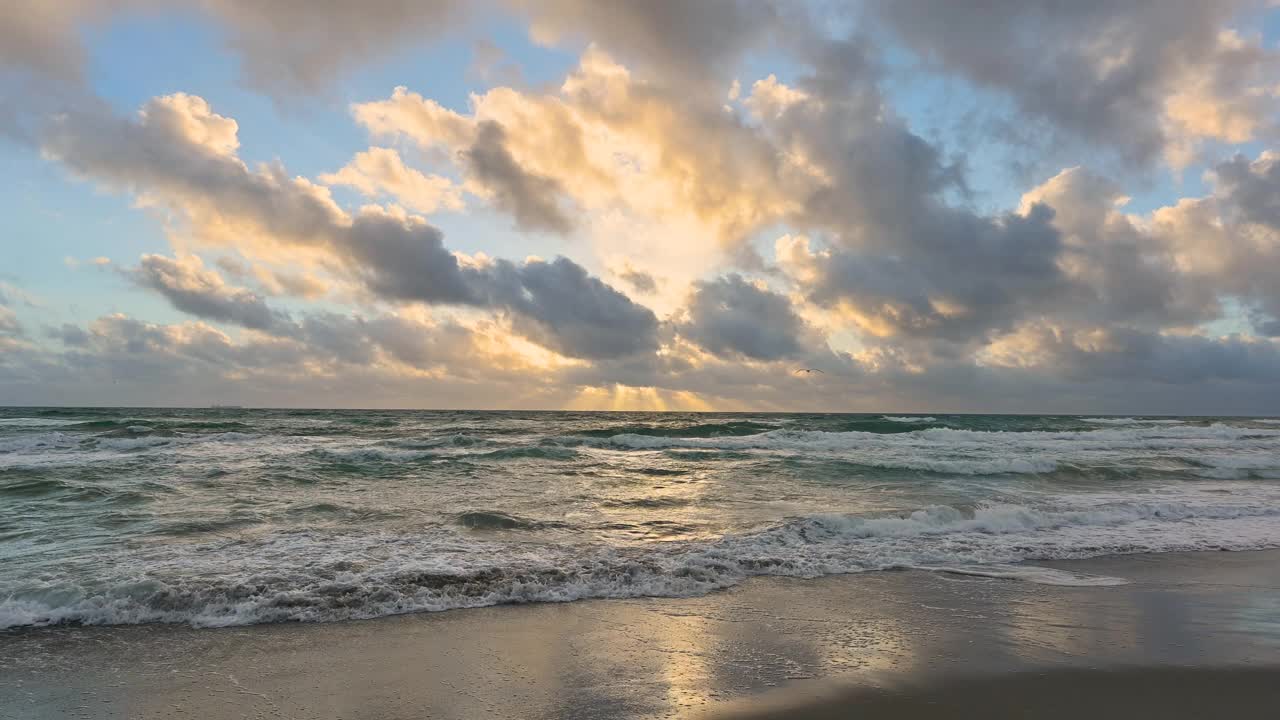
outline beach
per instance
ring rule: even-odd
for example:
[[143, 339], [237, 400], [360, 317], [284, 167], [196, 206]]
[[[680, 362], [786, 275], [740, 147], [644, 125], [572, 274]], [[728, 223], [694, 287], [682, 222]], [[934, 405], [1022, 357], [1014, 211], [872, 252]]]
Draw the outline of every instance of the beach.
[[0, 634], [0, 716], [7, 718], [290, 718], [301, 719], [494, 718], [842, 717], [856, 709], [882, 717], [944, 717], [979, 711], [984, 717], [1057, 717], [1085, 711], [1096, 717], [1202, 717], [1215, 708], [1224, 717], [1269, 717], [1280, 704], [1280, 551], [1135, 555], [1037, 563], [1057, 570], [1125, 580], [1118, 585], [1064, 586], [919, 570], [839, 575], [807, 580], [763, 576], [701, 597], [619, 599], [503, 606], [328, 623], [288, 623], [200, 629], [182, 625], [22, 628]]

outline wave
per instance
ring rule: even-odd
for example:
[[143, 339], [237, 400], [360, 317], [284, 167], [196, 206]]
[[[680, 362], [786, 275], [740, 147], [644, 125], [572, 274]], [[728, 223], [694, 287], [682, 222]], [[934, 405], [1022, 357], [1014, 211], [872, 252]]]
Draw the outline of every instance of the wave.
[[930, 416], [892, 416], [886, 415], [881, 417], [887, 421], [901, 423], [913, 423], [936, 422], [938, 418]]
[[50, 418], [40, 418], [19, 417], [15, 418], [0, 418], [0, 427], [63, 427], [74, 424], [73, 421]]
[[1186, 420], [1157, 418], [1158, 419], [1144, 418], [1122, 417], [1096, 417], [1092, 418], [1081, 418], [1082, 422], [1107, 425], [1131, 425], [1136, 424], [1159, 425], [1176, 425], [1185, 424]]
[[1193, 472], [1198, 476], [1216, 479], [1280, 479], [1280, 452], [1275, 453], [1245, 454], [1203, 454], [1191, 459], [1191, 463], [1201, 468]]
[[687, 498], [671, 497], [649, 497], [624, 500], [616, 499], [602, 501], [601, 505], [605, 507], [624, 508], [657, 509], [681, 507], [693, 504], [693, 500]]
[[564, 523], [534, 520], [498, 511], [467, 511], [454, 516], [455, 523], [466, 528], [474, 530], [533, 530], [556, 527], [564, 527]]
[[930, 428], [891, 434], [852, 431], [832, 432], [817, 430], [774, 430], [745, 436], [706, 438], [655, 436], [626, 433], [595, 439], [584, 439], [585, 444], [622, 446], [637, 449], [658, 449], [671, 447], [737, 449], [785, 449], [804, 446], [816, 449], [865, 446], [872, 444], [910, 444], [919, 442], [960, 445], [996, 444], [1000, 445], [1073, 442], [1088, 446], [1127, 444], [1163, 445], [1171, 441], [1226, 441], [1242, 439], [1280, 439], [1280, 429], [1251, 428], [1215, 423], [1207, 426], [1168, 426], [1152, 428], [1112, 428], [1077, 431], [996, 431], [949, 428]]
[[135, 418], [84, 421], [67, 424], [68, 430], [83, 431], [122, 429], [132, 432], [168, 431], [190, 433], [228, 431], [248, 431], [254, 429], [249, 424], [235, 421], [166, 420], [155, 418], [145, 419]]
[[622, 425], [583, 431], [579, 434], [584, 437], [605, 438], [621, 434], [627, 434], [657, 437], [682, 438], [703, 438], [728, 437], [752, 435], [776, 429], [776, 424], [753, 421], [736, 421], [732, 422], [701, 423], [682, 425]]
[[624, 451], [647, 450], [687, 450], [705, 452], [770, 452], [816, 457], [834, 457], [851, 464], [868, 467], [963, 475], [1032, 474], [1052, 472], [1066, 466], [1115, 462], [1130, 457], [1143, 457], [1159, 452], [1196, 462], [1199, 457], [1229, 457], [1224, 451], [1237, 455], [1251, 450], [1263, 457], [1280, 457], [1280, 430], [1247, 428], [1217, 424], [1207, 426], [1173, 425], [1145, 428], [1112, 428], [1082, 431], [988, 431], [947, 428], [927, 428], [904, 433], [834, 432], [799, 430], [777, 430], [746, 436], [714, 438], [680, 438], [627, 434], [574, 441], [600, 448]]
[[56, 449], [64, 449], [73, 448], [78, 445], [80, 438], [61, 432], [56, 431], [31, 435], [22, 435], [6, 438], [0, 438], [0, 454], [41, 453]]
[[30, 496], [38, 496], [66, 490], [74, 487], [70, 482], [60, 479], [37, 476], [17, 476], [0, 479], [0, 494], [7, 495]]
[[327, 462], [345, 464], [374, 463], [391, 463], [428, 461], [444, 457], [440, 453], [429, 450], [400, 449], [392, 447], [380, 447], [369, 445], [352, 447], [316, 448], [306, 451], [306, 456]]
[[474, 447], [487, 444], [491, 442], [485, 438], [463, 433], [457, 433], [440, 436], [400, 438], [383, 441], [377, 444], [392, 447], [410, 449], [429, 449], [453, 447], [462, 448]]
[[[1114, 584], [1122, 579], [1081, 576], [1028, 563], [1116, 554], [1205, 550], [1246, 550], [1280, 547], [1280, 506], [1254, 498], [1232, 503], [1190, 495], [1166, 502], [1101, 502], [1077, 506], [984, 505], [970, 510], [939, 505], [892, 516], [819, 515], [795, 518], [769, 528], [710, 541], [671, 540], [632, 548], [598, 544], [501, 542], [499, 536], [444, 529], [397, 535], [385, 533], [288, 533], [212, 543], [175, 543], [151, 551], [171, 553], [162, 561], [143, 566], [128, 550], [0, 587], [0, 627], [69, 623], [106, 624], [160, 622], [218, 626], [287, 621], [322, 622], [510, 603], [559, 602], [588, 598], [700, 595], [761, 575], [801, 577], [915, 568], [1052, 584]], [[545, 523], [500, 512], [476, 510], [455, 517], [468, 530], [525, 530]]]
[[553, 446], [523, 446], [518, 447], [499, 449], [473, 456], [477, 459], [494, 460], [535, 459], [566, 461], [579, 457], [579, 453], [570, 448]]

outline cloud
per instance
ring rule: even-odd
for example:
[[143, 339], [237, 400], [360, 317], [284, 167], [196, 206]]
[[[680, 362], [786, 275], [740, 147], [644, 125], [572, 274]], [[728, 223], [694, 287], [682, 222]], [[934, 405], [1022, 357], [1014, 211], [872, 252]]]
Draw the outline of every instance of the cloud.
[[7, 307], [0, 305], [0, 335], [5, 335], [11, 337], [21, 337], [24, 333], [22, 326], [13, 310]]
[[46, 77], [79, 80], [86, 57], [79, 34], [85, 25], [108, 21], [122, 15], [193, 10], [202, 12], [222, 26], [229, 46], [241, 55], [245, 82], [252, 87], [288, 94], [317, 91], [350, 64], [384, 56], [402, 42], [451, 29], [464, 19], [468, 4], [454, 0], [366, 0], [361, 2], [329, 1], [320, 13], [312, 3], [290, 0], [263, 4], [245, 0], [47, 0], [36, 5], [8, 0], [0, 8], [6, 19], [0, 61], [31, 67]]
[[794, 310], [786, 297], [762, 288], [745, 280], [741, 275], [732, 274], [712, 281], [697, 284], [688, 305], [688, 322], [681, 325], [679, 331], [685, 337], [717, 355], [772, 361], [796, 355], [800, 350], [800, 337], [805, 331], [804, 323]]
[[228, 286], [216, 272], [204, 269], [201, 260], [194, 256], [178, 259], [152, 254], [145, 254], [136, 268], [124, 271], [125, 275], [138, 285], [158, 292], [179, 310], [203, 318], [229, 323], [256, 330], [279, 330], [293, 324], [287, 315], [269, 308], [262, 298], [246, 289]]
[[514, 312], [513, 328], [524, 337], [569, 357], [597, 359], [652, 352], [658, 349], [657, 321], [652, 311], [631, 301], [627, 296], [587, 273], [582, 267], [561, 256], [550, 262], [532, 261], [519, 265], [506, 261], [499, 261], [484, 271], [483, 276], [492, 304]]
[[462, 153], [471, 175], [479, 185], [492, 194], [494, 206], [511, 214], [519, 228], [530, 230], [542, 230], [564, 234], [572, 231], [573, 223], [570, 217], [559, 205], [560, 187], [556, 180], [527, 170], [513, 159], [505, 144], [505, 133], [501, 126], [490, 121], [479, 124], [473, 145]]
[[20, 303], [29, 308], [38, 308], [39, 305], [32, 296], [20, 289], [0, 281], [0, 350], [11, 351], [25, 347], [26, 331], [17, 314], [10, 306]]
[[1199, 285], [1202, 292], [1233, 299], [1246, 309], [1255, 327], [1269, 335], [1273, 320], [1280, 317], [1280, 288], [1274, 280], [1280, 269], [1280, 214], [1276, 213], [1274, 195], [1280, 188], [1280, 176], [1273, 153], [1264, 152], [1253, 161], [1237, 156], [1216, 166], [1209, 176], [1212, 192], [1203, 198], [1186, 198], [1152, 213], [1150, 231], [1171, 253], [1181, 282]]
[[1223, 310], [1215, 289], [1218, 283], [1196, 276], [1184, 257], [1180, 257], [1166, 236], [1152, 230], [1146, 220], [1123, 213], [1124, 197], [1113, 183], [1081, 168], [1070, 168], [1023, 194], [1022, 211], [1039, 202], [1054, 211], [1053, 226], [1062, 234], [1062, 244], [1055, 261], [1062, 271], [1069, 290], [1047, 314], [1096, 325], [1130, 324], [1154, 328], [1172, 327], [1189, 328], [1219, 317]]
[[1169, 150], [1177, 163], [1185, 163], [1189, 145], [1203, 138], [1240, 142], [1252, 138], [1264, 126], [1274, 127], [1277, 104], [1274, 85], [1277, 56], [1259, 46], [1257, 38], [1243, 38], [1223, 29], [1228, 21], [1256, 4], [1247, 0], [1143, 0], [1121, 3], [1004, 0], [983, 3], [942, 0], [870, 0], [871, 11], [906, 44], [940, 72], [960, 75], [979, 86], [1006, 93], [1025, 115], [1044, 120], [1087, 141], [1106, 145], [1129, 159], [1147, 160]]
[[1036, 370], [1051, 376], [1094, 382], [1101, 380], [1126, 380], [1181, 385], [1204, 383], [1212, 381], [1273, 382], [1280, 367], [1280, 342], [1237, 336], [1219, 338], [1167, 335], [1126, 328], [1067, 328], [1038, 324], [1027, 328], [991, 350], [987, 356], [992, 364]]
[[[1207, 194], [1144, 213], [1129, 212], [1120, 186], [1084, 167], [1066, 169], [1026, 191], [1017, 207], [990, 210], [975, 203], [965, 154], [950, 152], [895, 112], [882, 85], [882, 55], [868, 34], [836, 38], [843, 12], [770, 3], [586, 3], [560, 0], [520, 5], [539, 40], [587, 48], [558, 86], [489, 88], [457, 111], [405, 88], [350, 109], [375, 142], [337, 170], [313, 179], [291, 175], [281, 160], [253, 166], [239, 156], [239, 125], [198, 96], [180, 93], [152, 99], [128, 117], [91, 102], [63, 106], [42, 129], [41, 150], [74, 175], [131, 197], [162, 224], [175, 250], [117, 270], [199, 321], [164, 326], [115, 314], [18, 342], [17, 314], [0, 310], [0, 387], [9, 398], [76, 389], [96, 398], [86, 382], [118, 379], [140, 400], [146, 387], [179, 387], [199, 404], [243, 391], [288, 404], [355, 394], [372, 402], [488, 406], [549, 406], [678, 398], [681, 406], [913, 410], [998, 409], [1139, 411], [1124, 403], [1225, 409], [1257, 408], [1278, 395], [1274, 335], [1280, 327], [1280, 170], [1273, 154], [1234, 158], [1212, 166]], [[1043, 124], [1144, 161], [1162, 153], [1174, 163], [1216, 145], [1266, 136], [1273, 108], [1272, 55], [1253, 37], [1223, 29], [1242, 5], [997, 3], [981, 14], [957, 5], [908, 0], [871, 8], [905, 46], [940, 70], [1012, 98], [1022, 127]], [[282, 100], [319, 93], [358, 62], [376, 62], [402, 43], [466, 19], [446, 2], [407, 7], [381, 0], [362, 13], [346, 2], [327, 15], [290, 1], [264, 9], [235, 0], [202, 3], [243, 59], [245, 82]], [[586, 258], [514, 261], [459, 253], [425, 214], [464, 207], [464, 199], [507, 215], [519, 231], [571, 236]], [[47, 42], [71, 48], [66, 65], [43, 59], [38, 46], [0, 49], [49, 83], [75, 84], [78, 38], [62, 29], [127, 11], [152, 12], [168, 3], [78, 5], [64, 1], [45, 11]], [[786, 54], [785, 73], [738, 78], [761, 48]], [[271, 305], [274, 295], [291, 295], [288, 314]], [[799, 363], [826, 373], [792, 378]], [[613, 287], [588, 269], [612, 268]], [[770, 258], [762, 241], [782, 233]], [[351, 187], [370, 205], [348, 204]]]
[[633, 267], [628, 262], [621, 270], [614, 272], [617, 276], [629, 285], [636, 292], [643, 295], [651, 295], [656, 293], [658, 289], [658, 282], [653, 275]]
[[516, 0], [513, 4], [528, 13], [532, 37], [547, 44], [568, 40], [598, 43], [612, 54], [670, 82], [693, 84], [724, 78], [746, 51], [764, 45], [790, 14], [775, 3], [762, 0], [731, 0], [708, 3], [661, 0], [650, 2], [630, 2], [626, 0]]
[[321, 7], [305, 0], [285, 0], [263, 3], [252, 0], [200, 0], [200, 6], [219, 20], [227, 31], [227, 44], [241, 55], [243, 81], [250, 87], [283, 97], [314, 95], [327, 89], [335, 77], [358, 65], [389, 56], [400, 44], [446, 33], [464, 21], [470, 4], [456, 0], [363, 0], [359, 2], [327, 2]]
[[552, 382], [552, 368], [525, 354], [495, 325], [464, 327], [452, 321], [433, 321], [408, 315], [368, 314], [308, 313], [300, 323], [304, 331], [289, 337], [254, 332], [238, 339], [201, 322], [157, 325], [119, 314], [103, 316], [83, 327], [66, 325], [56, 331], [64, 340], [64, 349], [56, 351], [23, 346], [0, 355], [0, 396], [17, 403], [37, 401], [79, 404], [206, 405], [212, 401], [275, 406], [313, 406], [319, 401], [359, 407], [395, 407], [423, 403], [444, 407], [559, 407], [568, 403], [574, 390]]
[[[301, 178], [290, 179], [280, 165], [251, 170], [227, 148], [233, 144], [190, 128], [227, 127], [226, 119], [213, 113], [206, 104], [186, 96], [157, 98], [148, 103], [134, 120], [84, 115], [65, 115], [49, 130], [44, 151], [79, 175], [134, 193], [145, 202], [163, 205], [183, 218], [191, 235], [213, 245], [229, 245], [244, 253], [283, 248], [317, 253], [331, 271], [343, 273], [375, 296], [386, 300], [487, 307], [512, 313], [517, 328], [532, 340], [575, 357], [609, 356], [623, 352], [653, 349], [654, 315], [563, 257], [550, 264], [535, 262], [516, 265], [505, 260], [486, 267], [462, 265], [444, 245], [442, 232], [419, 217], [372, 206], [351, 215], [338, 206], [323, 188]], [[220, 319], [263, 326], [270, 318], [251, 295], [230, 295], [206, 271], [181, 273], [154, 262], [140, 278], [181, 307]]]
[[991, 220], [961, 211], [936, 209], [931, 215], [923, 214], [904, 229], [915, 241], [904, 241], [899, 256], [839, 249], [826, 253], [810, 291], [812, 299], [823, 305], [843, 305], [855, 323], [868, 334], [885, 337], [904, 335], [961, 342], [984, 339], [990, 333], [1011, 328], [1025, 313], [1050, 307], [1062, 298], [1065, 280], [1056, 262], [1061, 240], [1051, 224], [1052, 210], [1037, 205], [1026, 215], [1009, 215]]
[[1219, 164], [1212, 170], [1218, 193], [1228, 198], [1229, 208], [1237, 218], [1247, 223], [1255, 223], [1280, 232], [1280, 154], [1265, 151], [1258, 159], [1251, 161], [1238, 154], [1228, 161]]
[[46, 333], [48, 337], [58, 340], [66, 346], [71, 347], [83, 347], [88, 345], [90, 341], [90, 335], [77, 325], [65, 323], [59, 327], [55, 328], [47, 328]]
[[223, 255], [215, 259], [214, 263], [225, 273], [233, 278], [243, 281], [253, 281], [266, 295], [288, 295], [312, 300], [320, 298], [331, 290], [325, 279], [309, 272], [296, 272], [275, 268], [262, 263], [248, 263], [236, 257]]
[[[198, 13], [220, 30], [223, 43], [237, 56], [242, 84], [286, 103], [329, 92], [336, 81], [359, 67], [385, 60], [412, 43], [467, 32], [475, 18], [514, 13], [528, 17], [534, 37], [543, 42], [594, 40], [651, 72], [687, 84], [709, 76], [707, 72], [689, 73], [686, 68], [714, 69], [716, 77], [725, 75], [746, 50], [763, 45], [791, 14], [761, 0], [705, 3], [556, 0], [552, 2], [433, 0], [329, 0], [320, 8], [304, 0], [282, 0], [266, 3], [249, 0], [45, 0], [34, 6], [19, 0], [1, 0], [0, 15], [7, 19], [0, 31], [0, 64], [16, 68], [22, 82], [12, 89], [12, 99], [38, 100], [81, 85], [87, 56], [81, 35], [87, 27], [133, 14]], [[76, 99], [74, 91], [56, 101]]]
[[590, 48], [556, 94], [536, 94], [500, 87], [474, 97], [471, 115], [459, 114], [402, 87], [386, 99], [353, 105], [352, 115], [376, 137], [404, 137], [427, 151], [444, 150], [474, 182], [479, 193], [492, 197], [498, 207], [527, 225], [556, 228], [571, 224], [564, 209], [567, 202], [583, 212], [621, 210], [643, 218], [674, 214], [703, 223], [711, 242], [739, 242], [761, 225], [777, 220], [786, 210], [779, 184], [780, 149], [721, 107], [718, 99], [693, 97], [637, 78], [602, 51]]
[[460, 191], [449, 178], [437, 175], [428, 175], [406, 166], [396, 151], [390, 148], [374, 147], [356, 154], [350, 162], [338, 171], [319, 176], [320, 182], [330, 185], [344, 185], [352, 187], [371, 199], [390, 195], [409, 209], [426, 215], [441, 209], [460, 210], [464, 205]]

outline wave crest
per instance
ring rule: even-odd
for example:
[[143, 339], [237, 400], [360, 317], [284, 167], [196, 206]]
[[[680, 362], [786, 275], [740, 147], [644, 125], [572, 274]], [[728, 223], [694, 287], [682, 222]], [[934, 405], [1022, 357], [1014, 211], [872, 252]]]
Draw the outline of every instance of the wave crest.
[[[218, 544], [174, 544], [187, 553], [155, 568], [144, 577], [130, 574], [127, 556], [91, 565], [99, 571], [121, 574], [88, 579], [70, 574], [48, 575], [0, 590], [0, 627], [70, 623], [97, 624], [167, 622], [217, 626], [286, 621], [329, 621], [509, 603], [557, 602], [588, 598], [698, 595], [759, 575], [811, 577], [899, 568], [921, 568], [1038, 582], [1111, 582], [1067, 577], [1057, 571], [1027, 566], [1024, 561], [1079, 558], [1111, 554], [1219, 549], [1236, 550], [1280, 547], [1280, 506], [1255, 502], [1192, 501], [1098, 503], [1093, 506], [1064, 508], [993, 505], [971, 509], [937, 506], [895, 516], [865, 517], [826, 515], [797, 518], [769, 528], [710, 541], [668, 541], [639, 548], [510, 542], [476, 536], [464, 544], [454, 530], [396, 536], [379, 533], [335, 535], [317, 538], [292, 533]], [[467, 528], [518, 530], [547, 524], [494, 511], [472, 511], [455, 516]], [[270, 565], [266, 557], [294, 557], [287, 569]]]

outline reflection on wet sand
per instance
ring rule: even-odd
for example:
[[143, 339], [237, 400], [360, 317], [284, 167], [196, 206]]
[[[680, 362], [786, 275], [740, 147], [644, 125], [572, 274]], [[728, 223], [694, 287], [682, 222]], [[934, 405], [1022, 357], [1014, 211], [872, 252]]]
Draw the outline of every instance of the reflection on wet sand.
[[873, 682], [926, 683], [962, 672], [997, 678], [1029, 670], [1181, 664], [1209, 668], [1274, 663], [1280, 656], [1280, 552], [1097, 559], [1065, 566], [1131, 580], [1127, 586], [1063, 587], [913, 571], [875, 573], [813, 580], [761, 578], [721, 593], [696, 598], [601, 601], [502, 607], [341, 623], [252, 626], [219, 630], [166, 626], [43, 629], [0, 635], [0, 708], [19, 718], [379, 718], [593, 718], [682, 717], [774, 691], [816, 692], [814, 683], [837, 677], [861, 687]]

